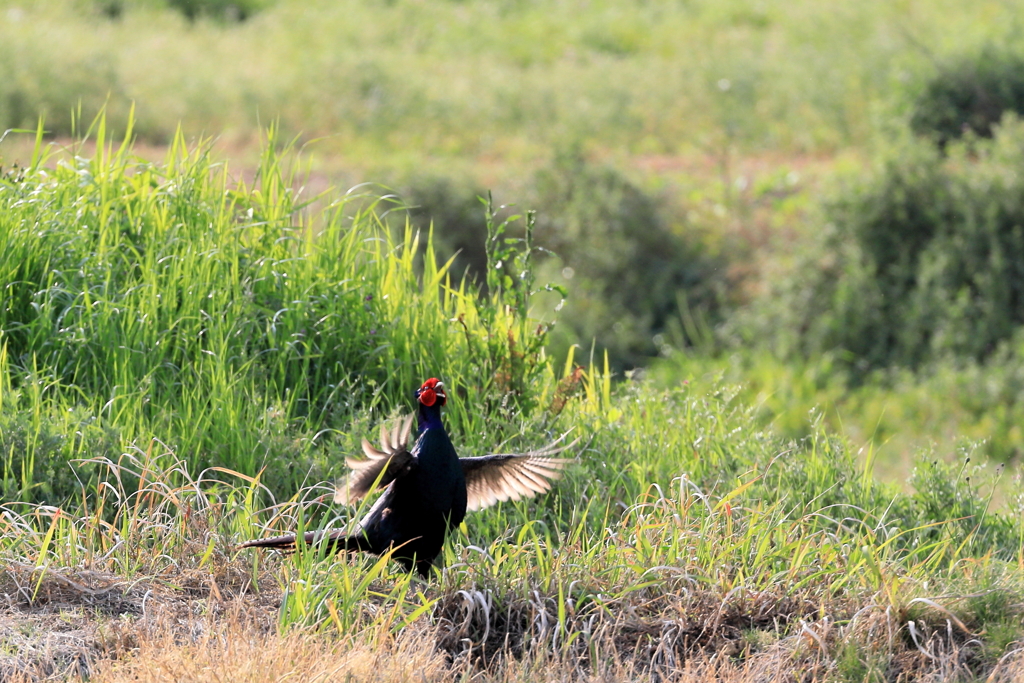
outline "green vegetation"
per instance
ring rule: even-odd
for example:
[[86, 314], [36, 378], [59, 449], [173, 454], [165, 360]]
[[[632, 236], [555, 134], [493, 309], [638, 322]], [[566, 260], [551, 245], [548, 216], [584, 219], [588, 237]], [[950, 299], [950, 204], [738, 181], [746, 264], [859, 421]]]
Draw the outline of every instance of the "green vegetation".
[[794, 263], [764, 285], [764, 290], [717, 331], [721, 349], [757, 349], [731, 358], [706, 359], [702, 369], [680, 335], [665, 350], [671, 358], [657, 372], [668, 381], [718, 368], [734, 381], [744, 383], [764, 409], [763, 416], [789, 435], [806, 434], [806, 412], [817, 407], [826, 408], [829, 424], [877, 447], [894, 437], [905, 441], [885, 454], [905, 471], [909, 454], [932, 441], [948, 454], [961, 439], [986, 440], [985, 452], [1001, 461], [1012, 459], [1024, 450], [1024, 398], [1020, 390], [1022, 302], [1020, 177], [1024, 167], [1021, 142], [1024, 129], [1014, 114], [1007, 114], [990, 139], [969, 135], [940, 149], [930, 139], [904, 138], [883, 155], [872, 173], [845, 179], [810, 219], [823, 227], [794, 258]]
[[[377, 217], [379, 199], [348, 194], [322, 208], [315, 227], [303, 218], [292, 175], [272, 152], [273, 132], [253, 185], [228, 186], [228, 168], [212, 162], [205, 145], [189, 151], [179, 137], [161, 166], [133, 159], [127, 143], [109, 148], [102, 120], [97, 131], [97, 153], [91, 160], [76, 156], [45, 172], [41, 149], [30, 167], [8, 173], [0, 192], [0, 248], [5, 296], [0, 314], [4, 415], [12, 424], [3, 436], [5, 498], [64, 500], [75, 483], [62, 465], [102, 447], [110, 458], [131, 442], [158, 437], [195, 470], [218, 464], [252, 474], [262, 470], [277, 492], [294, 490], [306, 477], [329, 478], [341, 452], [328, 434], [349, 428], [356, 410], [402, 406], [421, 376], [443, 375], [463, 400], [448, 419], [464, 432], [484, 432], [482, 420], [541, 400], [529, 388], [545, 370], [540, 352], [545, 332], [525, 317], [533, 281], [513, 275], [530, 268], [502, 237], [505, 225], [493, 225], [494, 262], [503, 261], [512, 276], [490, 271], [491, 294], [485, 300], [448, 279], [447, 268], [436, 265], [429, 239], [421, 264], [417, 262], [419, 236], [409, 229], [397, 244]], [[504, 436], [501, 423], [492, 420], [487, 431], [493, 438]], [[492, 406], [494, 415], [478, 413], [480, 406]], [[79, 432], [78, 424], [104, 427]]]
[[930, 143], [914, 140], [895, 147], [872, 177], [844, 191], [825, 213], [826, 227], [817, 248], [807, 248], [792, 277], [781, 282], [767, 297], [750, 334], [770, 336], [778, 353], [785, 357], [839, 351], [863, 369], [894, 366], [913, 367], [951, 357], [984, 360], [1009, 343], [1024, 321], [1024, 277], [1019, 256], [1024, 253], [1021, 171], [1024, 167], [1024, 129], [1015, 117], [1007, 117], [992, 140], [975, 139], [947, 146], [943, 157]]
[[711, 253], [710, 240], [702, 240], [696, 230], [675, 231], [657, 197], [647, 193], [612, 167], [588, 164], [580, 155], [574, 154], [557, 158], [551, 167], [542, 169], [535, 179], [537, 205], [547, 207], [538, 221], [537, 240], [552, 250], [556, 256], [546, 269], [572, 289], [568, 308], [559, 317], [560, 325], [554, 332], [551, 348], [558, 354], [579, 341], [590, 340], [610, 353], [617, 369], [642, 366], [658, 351], [652, 336], [664, 330], [679, 315], [680, 297], [684, 297], [700, 310], [719, 314], [719, 295], [724, 278], [720, 274], [723, 259]]
[[[273, 0], [167, 0], [167, 4], [180, 12], [188, 19], [194, 21], [200, 17], [209, 17], [214, 19], [243, 21], [272, 3]], [[121, 0], [119, 12], [115, 18], [119, 18], [123, 14], [126, 4], [131, 4]]]
[[[49, 130], [69, 134], [69, 113], [81, 98], [87, 121], [109, 95], [110, 126], [122, 131], [131, 100], [138, 104], [137, 132], [145, 139], [165, 143], [182, 122], [187, 131], [256, 137], [257, 117], [278, 117], [287, 135], [333, 136], [327, 147], [356, 164], [419, 162], [433, 156], [535, 159], [574, 142], [633, 153], [720, 152], [731, 147], [812, 152], [868, 143], [875, 134], [870, 111], [900, 98], [909, 79], [934, 70], [930, 49], [945, 54], [960, 53], [985, 41], [1019, 36], [1020, 16], [1013, 4], [945, 2], [925, 8], [876, 0], [839, 9], [804, 0], [777, 7], [743, 1], [628, 3], [622, 0], [487, 2], [481, 1], [423, 3], [412, 0], [279, 0], [239, 25], [201, 19], [192, 25], [157, 0], [123, 0], [121, 17], [112, 21], [89, 0], [0, 1], [0, 64], [7, 75], [0, 85], [0, 128], [34, 125], [38, 112], [46, 112]], [[214, 7], [231, 3], [195, 0], [181, 5]]]
[[871, 458], [875, 474], [888, 481], [904, 482], [912, 470], [916, 455], [954, 461], [959, 450], [976, 448], [978, 454], [1001, 462], [1013, 462], [1024, 447], [1024, 396], [1021, 392], [1021, 364], [1015, 359], [996, 359], [986, 362], [941, 362], [916, 371], [898, 368], [874, 371], [862, 377], [851, 373], [847, 363], [831, 354], [802, 361], [784, 361], [766, 352], [724, 354], [717, 357], [675, 351], [648, 372], [658, 386], [672, 386], [683, 378], [703, 382], [725, 382], [738, 387], [738, 400], [755, 408], [753, 416], [761, 426], [787, 438], [801, 439], [812, 433], [818, 423], [831, 432], [845, 434], [861, 452], [861, 458]]
[[[1015, 680], [1024, 673], [1024, 489], [1010, 467], [1024, 449], [1023, 260], [1020, 8], [1013, 3], [861, 3], [844, 8], [801, 0], [779, 8], [750, 2], [507, 1], [176, 2], [157, 0], [0, 0], [0, 128], [37, 128], [0, 138], [0, 580], [18, 627], [0, 634], [0, 677], [88, 676], [94, 680], [245, 679], [256, 660], [261, 677], [430, 679]], [[328, 503], [346, 453], [411, 405], [410, 390], [432, 375], [451, 387], [446, 423], [464, 455], [532, 447], [569, 431], [581, 437], [578, 461], [549, 495], [476, 513], [445, 550], [446, 570], [424, 584], [399, 573], [387, 558], [324, 557], [313, 547], [286, 558], [234, 549], [241, 540], [278, 531], [343, 525], [360, 513]], [[51, 647], [47, 634], [64, 629], [69, 646]]]
[[[8, 501], [3, 508], [4, 579], [24, 605], [49, 605], [55, 593], [133, 602], [132, 590], [89, 588], [98, 574], [159, 592], [166, 610], [204, 580], [243, 603], [279, 594], [278, 627], [339, 634], [380, 649], [407, 633], [429, 633], [431, 650], [501, 679], [502, 667], [543, 661], [593, 672], [673, 673], [686, 660], [723, 652], [742, 661], [818, 670], [840, 651], [847, 669], [912, 667], [918, 676], [938, 669], [920, 652], [944, 648], [978, 676], [991, 672], [1021, 633], [1016, 565], [1024, 559], [1024, 517], [1017, 504], [992, 508], [994, 475], [971, 463], [920, 462], [908, 494], [875, 480], [844, 443], [818, 427], [800, 442], [762, 431], [731, 388], [701, 381], [664, 390], [631, 381], [614, 392], [607, 366], [575, 367], [571, 356], [557, 375], [543, 355], [544, 328], [528, 317], [534, 293], [530, 215], [525, 216], [524, 240], [507, 238], [510, 224], [490, 222], [486, 297], [469, 284], [454, 285], [428, 246], [421, 259], [414, 234], [394, 244], [378, 216], [387, 205], [372, 196], [319, 197], [317, 209], [292, 192], [291, 155], [274, 153], [272, 132], [254, 182], [230, 187], [206, 148], [173, 144], [164, 163], [138, 161], [127, 144], [110, 144], [100, 121], [95, 156], [48, 160], [40, 147], [31, 166], [5, 175], [0, 188], [5, 298], [0, 417]], [[232, 550], [237, 541], [270, 529], [343, 524], [350, 514], [326, 506], [322, 479], [374, 422], [407, 408], [407, 389], [425, 374], [441, 374], [451, 386], [450, 431], [465, 453], [542, 443], [552, 434], [574, 428], [584, 439], [578, 463], [555, 491], [539, 500], [505, 505], [473, 516], [463, 535], [445, 551], [448, 568], [435, 589], [393, 571], [386, 559], [322, 557], [314, 548], [282, 560]], [[781, 652], [773, 644], [806, 638], [818, 645]], [[871, 634], [881, 623], [902, 636], [885, 644]], [[93, 667], [121, 654], [116, 647], [94, 653]], [[674, 616], [688, 611], [710, 621], [699, 627]], [[993, 590], [1006, 599], [959, 600]], [[668, 618], [678, 625], [651, 640]], [[942, 625], [955, 618], [957, 635]]]
[[942, 145], [967, 133], [991, 137], [994, 128], [1006, 112], [1024, 113], [1024, 58], [1017, 54], [988, 44], [983, 47], [979, 54], [950, 58], [926, 83], [914, 102], [909, 126], [917, 133], [931, 137]]
[[[921, 117], [955, 108], [957, 122], [984, 108], [983, 134], [1004, 106], [1013, 108], [1019, 14], [1012, 5], [948, 2], [927, 9], [876, 1], [838, 10], [811, 2], [789, 3], [785, 11], [744, 1], [627, 3], [617, 0], [544, 2], [441, 2], [427, 7], [416, 1], [267, 3], [242, 24], [213, 21], [221, 4], [195, 2], [192, 23], [157, 0], [125, 0], [116, 20], [86, 0], [0, 1], [0, 127], [33, 127], [41, 112], [51, 133], [65, 136], [75, 130], [74, 111], [87, 121], [105, 105], [109, 127], [123, 132], [133, 102], [138, 105], [134, 130], [141, 140], [165, 145], [180, 124], [189, 135], [218, 133], [224, 145], [252, 149], [262, 120], [277, 120], [283, 136], [315, 141], [317, 184], [333, 174], [352, 184], [368, 179], [396, 187], [422, 229], [436, 221], [436, 246], [445, 259], [459, 251], [452, 274], [480, 271], [483, 235], [476, 197], [493, 188], [499, 202], [538, 207], [538, 245], [556, 250], [565, 263], [550, 265], [545, 278], [573, 288], [551, 342], [560, 355], [574, 342], [607, 348], [616, 371], [650, 362], [684, 314], [717, 327], [756, 285], [758, 261], [784, 260], [815, 227], [804, 221], [825, 170], [804, 175], [790, 166], [807, 158], [856, 150], [858, 168], [873, 149], [890, 145], [891, 130], [907, 119], [920, 131], [946, 129]], [[744, 172], [744, 158], [780, 154], [777, 169]], [[694, 166], [662, 173], [639, 163], [661, 164], [680, 155], [701, 160]], [[670, 264], [646, 270], [633, 263], [654, 253]], [[765, 234], [793, 230], [791, 244], [766, 244]], [[250, 152], [242, 164], [258, 164]]]

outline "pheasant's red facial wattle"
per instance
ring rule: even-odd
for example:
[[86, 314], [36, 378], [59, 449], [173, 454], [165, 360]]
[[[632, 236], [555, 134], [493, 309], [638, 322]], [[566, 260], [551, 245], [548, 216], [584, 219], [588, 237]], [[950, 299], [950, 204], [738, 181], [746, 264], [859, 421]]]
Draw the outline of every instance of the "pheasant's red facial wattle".
[[436, 393], [431, 389], [423, 389], [420, 393], [419, 399], [421, 403], [429, 407], [434, 405], [436, 401]]
[[417, 392], [417, 398], [424, 406], [431, 407], [440, 401], [439, 406], [444, 406], [446, 402], [446, 395], [444, 391], [443, 383], [435, 378], [429, 378], [421, 387]]

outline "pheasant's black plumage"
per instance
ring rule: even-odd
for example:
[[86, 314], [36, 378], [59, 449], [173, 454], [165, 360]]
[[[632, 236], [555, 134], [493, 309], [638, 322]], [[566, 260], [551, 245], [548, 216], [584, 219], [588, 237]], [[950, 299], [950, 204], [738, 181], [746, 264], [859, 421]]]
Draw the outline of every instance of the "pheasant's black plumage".
[[[522, 454], [500, 454], [471, 458], [459, 458], [441, 422], [441, 409], [447, 399], [442, 382], [431, 377], [417, 390], [419, 435], [410, 452], [406, 446], [412, 423], [411, 416], [390, 433], [383, 426], [379, 450], [363, 439], [364, 460], [346, 459], [353, 472], [336, 494], [337, 502], [348, 503], [362, 498], [376, 486], [385, 491], [354, 529], [305, 533], [306, 544], [326, 544], [338, 551], [358, 550], [378, 554], [394, 549], [392, 557], [402, 563], [408, 572], [414, 567], [425, 577], [442, 548], [447, 532], [461, 523], [467, 510], [481, 509], [502, 500], [516, 500], [548, 490], [568, 460], [551, 457], [575, 444], [558, 447], [558, 441], [543, 449]], [[288, 550], [296, 548], [296, 535], [291, 534], [246, 542], [239, 547], [264, 547]]]

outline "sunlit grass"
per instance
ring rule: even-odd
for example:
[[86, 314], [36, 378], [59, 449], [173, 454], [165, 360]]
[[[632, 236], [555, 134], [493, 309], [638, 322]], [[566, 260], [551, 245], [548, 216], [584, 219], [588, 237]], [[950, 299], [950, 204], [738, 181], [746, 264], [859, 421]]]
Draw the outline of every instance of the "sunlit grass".
[[947, 359], [916, 372], [899, 368], [876, 372], [856, 383], [833, 357], [812, 358], [803, 363], [783, 362], [767, 354], [754, 352], [715, 357], [678, 353], [655, 364], [650, 373], [656, 382], [673, 383], [692, 378], [716, 378], [737, 384], [740, 400], [756, 407], [756, 421], [776, 433], [791, 438], [802, 438], [813, 432], [819, 422], [834, 433], [843, 433], [873, 464], [875, 474], [889, 481], [906, 481], [914, 467], [916, 454], [926, 453], [945, 462], [955, 461], [962, 450], [972, 452], [991, 469], [1016, 458], [1024, 450], [1023, 415], [1018, 401], [1019, 363], [1012, 358], [996, 358], [984, 363]]
[[[552, 496], [563, 514], [535, 520], [538, 506], [510, 505], [468, 519], [472, 538], [456, 538], [446, 552], [444, 572], [426, 583], [402, 572], [386, 558], [331, 557], [312, 547], [282, 558], [234, 548], [261, 520], [292, 528], [324, 501], [321, 487], [308, 487], [290, 501], [255, 509], [257, 480], [219, 468], [193, 476], [170, 452], [128, 453], [117, 463], [105, 463], [95, 497], [100, 507], [4, 506], [4, 582], [18, 602], [39, 607], [83, 600], [138, 600], [153, 595], [142, 639], [170, 637], [181, 627], [161, 616], [197, 591], [229, 609], [207, 613], [208, 628], [248, 642], [258, 610], [273, 618], [284, 640], [322, 647], [337, 643], [353, 667], [364, 647], [409, 658], [408, 642], [446, 677], [477, 668], [500, 680], [505, 667], [545, 662], [561, 671], [602, 671], [620, 666], [639, 674], [682, 675], [683, 662], [700, 663], [718, 651], [749, 667], [767, 658], [780, 666], [835, 666], [842, 651], [848, 665], [913, 666], [923, 672], [964, 659], [979, 671], [989, 671], [1019, 637], [1019, 550], [1008, 549], [1012, 564], [970, 551], [970, 538], [957, 535], [954, 519], [940, 517], [915, 528], [900, 528], [901, 518], [880, 507], [864, 508], [851, 501], [837, 504], [771, 477], [786, 452], [716, 492], [684, 476], [644, 490], [623, 507], [618, 499], [584, 495], [589, 477], [575, 476]], [[126, 657], [130, 666], [141, 666], [158, 651], [145, 647], [140, 662], [114, 648], [91, 664], [99, 671], [111, 671], [105, 657]], [[635, 427], [644, 409], [667, 403], [662, 396], [618, 417], [621, 428]], [[582, 453], [580, 471], [615, 455], [596, 444]], [[725, 418], [718, 402], [700, 399], [703, 420]], [[813, 447], [800, 456], [826, 470], [833, 460]], [[280, 596], [276, 615], [270, 614], [262, 593]], [[739, 446], [736, 423], [722, 446]], [[268, 645], [261, 658], [271, 661], [283, 645]], [[430, 653], [455, 656], [454, 664], [432, 661]], [[894, 494], [886, 507], [897, 510], [906, 503]], [[119, 581], [113, 594], [95, 578]], [[608, 445], [628, 449], [629, 440], [619, 437]], [[344, 513], [320, 524], [345, 524]], [[186, 656], [173, 666], [188, 667]]]
[[[111, 143], [102, 119], [95, 124], [96, 154], [50, 164], [40, 142], [36, 163], [0, 182], [0, 277], [6, 294], [0, 314], [0, 427], [6, 500], [0, 508], [0, 579], [15, 611], [73, 608], [91, 628], [114, 628], [108, 618], [81, 616], [88, 605], [141, 638], [171, 638], [188, 624], [174, 610], [199, 610], [211, 629], [276, 629], [280, 646], [321, 648], [336, 638], [346, 652], [399, 651], [416, 641], [427, 665], [452, 678], [480, 670], [493, 678], [549, 668], [550, 677], [684, 675], [686, 668], [719, 659], [745, 667], [790, 664], [804, 670], [899, 666], [927, 673], [958, 661], [973, 671], [991, 672], [1020, 637], [1020, 578], [1024, 530], [1018, 506], [995, 507], [973, 468], [921, 462], [909, 492], [877, 481], [844, 441], [818, 425], [799, 441], [765, 430], [739, 388], [699, 377], [662, 388], [641, 380], [614, 384], [605, 358], [545, 358], [528, 242], [508, 239], [504, 224], [489, 223], [489, 294], [451, 280], [429, 247], [421, 254], [413, 230], [393, 237], [379, 219], [390, 204], [371, 193], [303, 198], [294, 152], [277, 152], [273, 130], [254, 180], [239, 182], [205, 147], [174, 143], [164, 163], [140, 162], [127, 142]], [[313, 546], [286, 557], [237, 547], [242, 540], [283, 531], [346, 526], [361, 512], [331, 504], [334, 468], [379, 421], [410, 409], [409, 389], [427, 376], [441, 376], [452, 390], [445, 420], [462, 455], [533, 446], [570, 429], [582, 439], [564, 479], [544, 496], [472, 514], [444, 550], [445, 567], [425, 582], [405, 574], [385, 557], [330, 556]], [[109, 659], [131, 661], [133, 649], [89, 639], [92, 667], [107, 672]], [[33, 666], [76, 661], [54, 650], [31, 660]], [[197, 657], [213, 656], [217, 643], [196, 640]]]
[[[194, 469], [217, 464], [253, 474], [265, 467], [264, 481], [277, 491], [296, 488], [312, 470], [316, 479], [332, 476], [330, 455], [359, 440], [347, 432], [351, 418], [371, 410], [386, 414], [427, 376], [442, 376], [457, 395], [448, 418], [455, 432], [509, 436], [520, 431], [513, 418], [520, 402], [551, 401], [540, 382], [543, 332], [527, 320], [526, 301], [509, 308], [497, 289], [483, 301], [434, 259], [428, 238], [408, 228], [396, 238], [380, 219], [388, 200], [355, 192], [328, 199], [300, 197], [301, 180], [274, 151], [273, 136], [252, 184], [234, 180], [226, 164], [213, 162], [205, 145], [187, 149], [180, 136], [162, 165], [133, 158], [128, 144], [109, 145], [102, 119], [97, 125], [95, 155], [63, 160], [47, 169], [42, 148], [35, 166], [9, 175], [0, 193], [0, 274], [5, 290], [0, 326], [5, 491], [10, 498], [60, 498], [78, 486], [62, 467], [47, 476], [46, 461], [101, 454], [114, 458], [129, 445], [158, 437]], [[483, 404], [495, 411], [488, 429], [473, 406]], [[505, 259], [513, 268], [514, 250]]]

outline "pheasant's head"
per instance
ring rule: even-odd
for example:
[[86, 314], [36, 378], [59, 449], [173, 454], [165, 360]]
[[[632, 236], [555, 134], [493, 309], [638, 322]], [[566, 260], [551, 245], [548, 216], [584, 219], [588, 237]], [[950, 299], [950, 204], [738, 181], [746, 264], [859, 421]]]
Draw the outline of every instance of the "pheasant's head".
[[420, 404], [425, 407], [435, 407], [439, 408], [445, 405], [447, 398], [443, 383], [435, 378], [430, 378], [424, 382], [422, 386], [416, 391], [416, 397]]

